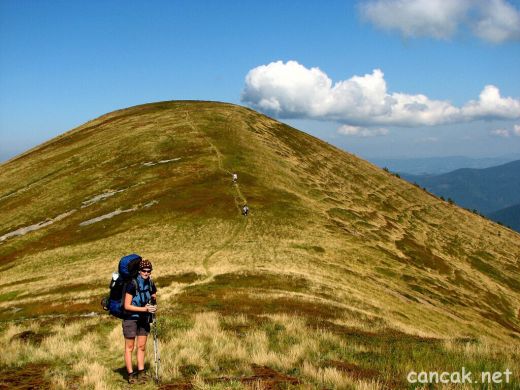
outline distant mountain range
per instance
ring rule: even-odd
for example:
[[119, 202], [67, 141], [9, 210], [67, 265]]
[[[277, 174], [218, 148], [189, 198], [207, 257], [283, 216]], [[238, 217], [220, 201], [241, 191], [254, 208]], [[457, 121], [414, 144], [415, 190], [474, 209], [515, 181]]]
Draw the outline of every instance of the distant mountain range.
[[451, 172], [463, 168], [467, 168], [482, 169], [496, 166], [520, 159], [520, 154], [509, 154], [504, 156], [489, 158], [473, 158], [461, 156], [421, 158], [368, 158], [368, 160], [383, 168], [386, 167], [393, 172], [403, 172], [415, 175], [438, 175]]
[[520, 230], [520, 160], [494, 167], [483, 169], [459, 169], [452, 172], [440, 175], [418, 175], [402, 174], [401, 176], [412, 183], [416, 183], [431, 192], [446, 199], [450, 198], [460, 206], [477, 211], [516, 230]]
[[520, 204], [506, 208], [489, 214], [488, 217], [493, 220], [501, 223], [519, 232], [520, 232]]
[[[164, 365], [161, 375], [162, 388], [191, 388], [192, 372], [210, 379], [226, 378], [221, 388], [253, 369], [255, 381], [260, 374], [276, 387], [367, 389], [410, 389], [406, 379], [412, 357], [416, 367], [454, 367], [462, 358], [470, 370], [508, 367], [520, 373], [515, 347], [520, 339], [520, 319], [517, 315], [520, 299], [520, 235], [441, 200], [379, 168], [303, 132], [244, 107], [216, 102], [176, 101], [142, 105], [108, 113], [0, 164], [0, 317], [1, 373], [26, 378], [29, 372], [58, 372], [62, 387], [70, 388], [84, 366], [94, 365], [97, 383], [120, 389], [119, 360], [107, 358], [106, 342], [121, 333], [121, 323], [105, 314], [99, 302], [108, 292], [108, 281], [121, 256], [136, 252], [151, 259], [161, 299], [160, 347]], [[241, 206], [248, 203], [250, 216], [241, 215]], [[56, 388], [38, 383], [31, 388]], [[232, 173], [238, 173], [238, 182], [232, 183]], [[489, 342], [497, 348], [480, 348]], [[93, 388], [92, 382], [86, 382], [82, 388]]]

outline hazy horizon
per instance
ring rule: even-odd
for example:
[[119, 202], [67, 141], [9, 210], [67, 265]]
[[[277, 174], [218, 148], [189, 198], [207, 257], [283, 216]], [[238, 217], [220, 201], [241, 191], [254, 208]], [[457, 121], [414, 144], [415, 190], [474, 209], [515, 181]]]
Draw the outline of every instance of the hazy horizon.
[[[408, 151], [404, 151], [399, 154], [386, 152], [388, 154], [376, 154], [370, 151], [375, 149], [373, 142], [369, 148], [363, 148], [363, 143], [368, 143], [372, 140], [364, 137], [357, 138], [357, 143], [349, 144], [352, 139], [347, 140], [324, 130], [320, 130], [320, 126], [324, 127], [323, 123], [315, 121], [289, 120], [283, 120], [274, 118], [280, 121], [325, 141], [345, 151], [356, 155], [364, 159], [372, 162], [378, 159], [398, 160], [417, 159], [422, 159], [463, 158], [480, 160], [491, 159], [520, 159], [520, 151], [515, 149], [514, 147], [509, 150], [496, 151], [495, 153], [487, 153], [477, 154], [462, 150], [459, 154], [453, 151], [450, 153], [436, 153], [438, 154], [417, 153], [413, 154]], [[85, 123], [109, 112], [125, 108], [121, 107], [88, 119], [69, 128], [65, 129], [46, 139], [36, 142], [25, 147], [18, 145], [10, 145], [0, 144], [0, 163], [5, 162], [29, 150]], [[28, 143], [26, 139], [22, 138], [21, 141]], [[307, 125], [308, 129], [301, 127]]]
[[443, 156], [460, 155], [474, 157], [500, 156], [520, 150], [520, 13], [518, 0], [499, 0], [491, 2], [428, 2], [371, 0], [351, 2], [302, 3], [295, 5], [277, 2], [176, 2], [156, 1], [153, 5], [141, 2], [23, 2], [7, 0], [0, 3], [0, 158], [5, 160], [99, 116], [115, 110], [146, 103], [169, 100], [199, 100], [222, 101], [248, 106], [360, 156]]

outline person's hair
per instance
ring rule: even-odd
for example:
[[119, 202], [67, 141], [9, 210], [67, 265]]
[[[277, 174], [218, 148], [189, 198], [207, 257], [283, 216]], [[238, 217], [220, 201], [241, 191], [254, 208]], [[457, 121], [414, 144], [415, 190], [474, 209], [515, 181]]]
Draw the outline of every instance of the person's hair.
[[145, 259], [141, 259], [139, 265], [139, 270], [148, 269], [152, 270], [153, 269], [152, 264], [149, 260]]

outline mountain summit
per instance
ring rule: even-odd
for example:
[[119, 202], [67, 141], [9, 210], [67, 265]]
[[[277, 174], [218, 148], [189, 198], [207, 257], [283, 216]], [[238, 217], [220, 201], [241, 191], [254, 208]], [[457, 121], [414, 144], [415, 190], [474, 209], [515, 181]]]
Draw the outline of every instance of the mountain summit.
[[[279, 375], [315, 384], [320, 380], [319, 370], [330, 370], [353, 382], [404, 383], [408, 348], [422, 350], [424, 363], [430, 362], [428, 353], [453, 354], [459, 342], [492, 343], [505, 347], [520, 338], [520, 280], [520, 235], [444, 201], [371, 164], [311, 136], [244, 107], [216, 102], [173, 101], [137, 106], [103, 115], [0, 165], [0, 319], [4, 321], [71, 317], [100, 312], [99, 301], [107, 291], [107, 283], [121, 256], [134, 252], [152, 260], [164, 318], [171, 318], [164, 330], [165, 364], [173, 368], [163, 374], [172, 382], [183, 376], [181, 367], [195, 366], [209, 377], [220, 377], [223, 372], [243, 378], [252, 363], [276, 369]], [[202, 320], [212, 334], [248, 349], [260, 337], [267, 337], [264, 352], [235, 356], [238, 350], [201, 352], [196, 363], [177, 341], [182, 332], [196, 332]], [[115, 340], [121, 326], [109, 319], [94, 317], [76, 328]], [[298, 327], [323, 355], [319, 357], [288, 348], [300, 340], [292, 330]], [[223, 355], [236, 360], [237, 371], [219, 363]], [[52, 324], [45, 323], [40, 333], [52, 341]], [[381, 352], [389, 342], [400, 352], [394, 356]], [[243, 204], [249, 205], [249, 217], [240, 215]], [[111, 370], [102, 378], [118, 381]], [[322, 330], [330, 335], [330, 346], [322, 337]], [[232, 173], [239, 175], [236, 185], [232, 181]], [[111, 323], [113, 333], [101, 324]], [[449, 348], [438, 342], [453, 341]]]

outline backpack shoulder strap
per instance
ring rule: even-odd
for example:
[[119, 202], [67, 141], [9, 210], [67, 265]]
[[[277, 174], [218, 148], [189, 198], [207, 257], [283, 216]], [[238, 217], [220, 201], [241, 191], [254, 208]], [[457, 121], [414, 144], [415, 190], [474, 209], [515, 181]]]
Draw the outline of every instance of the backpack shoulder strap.
[[139, 284], [136, 278], [132, 278], [131, 281], [135, 288], [137, 293], [140, 293], [141, 291], [139, 287]]
[[133, 280], [132, 278], [132, 282], [136, 288], [136, 296], [138, 296], [141, 304], [143, 307], [147, 301], [146, 290], [141, 290], [139, 283], [135, 277]]

